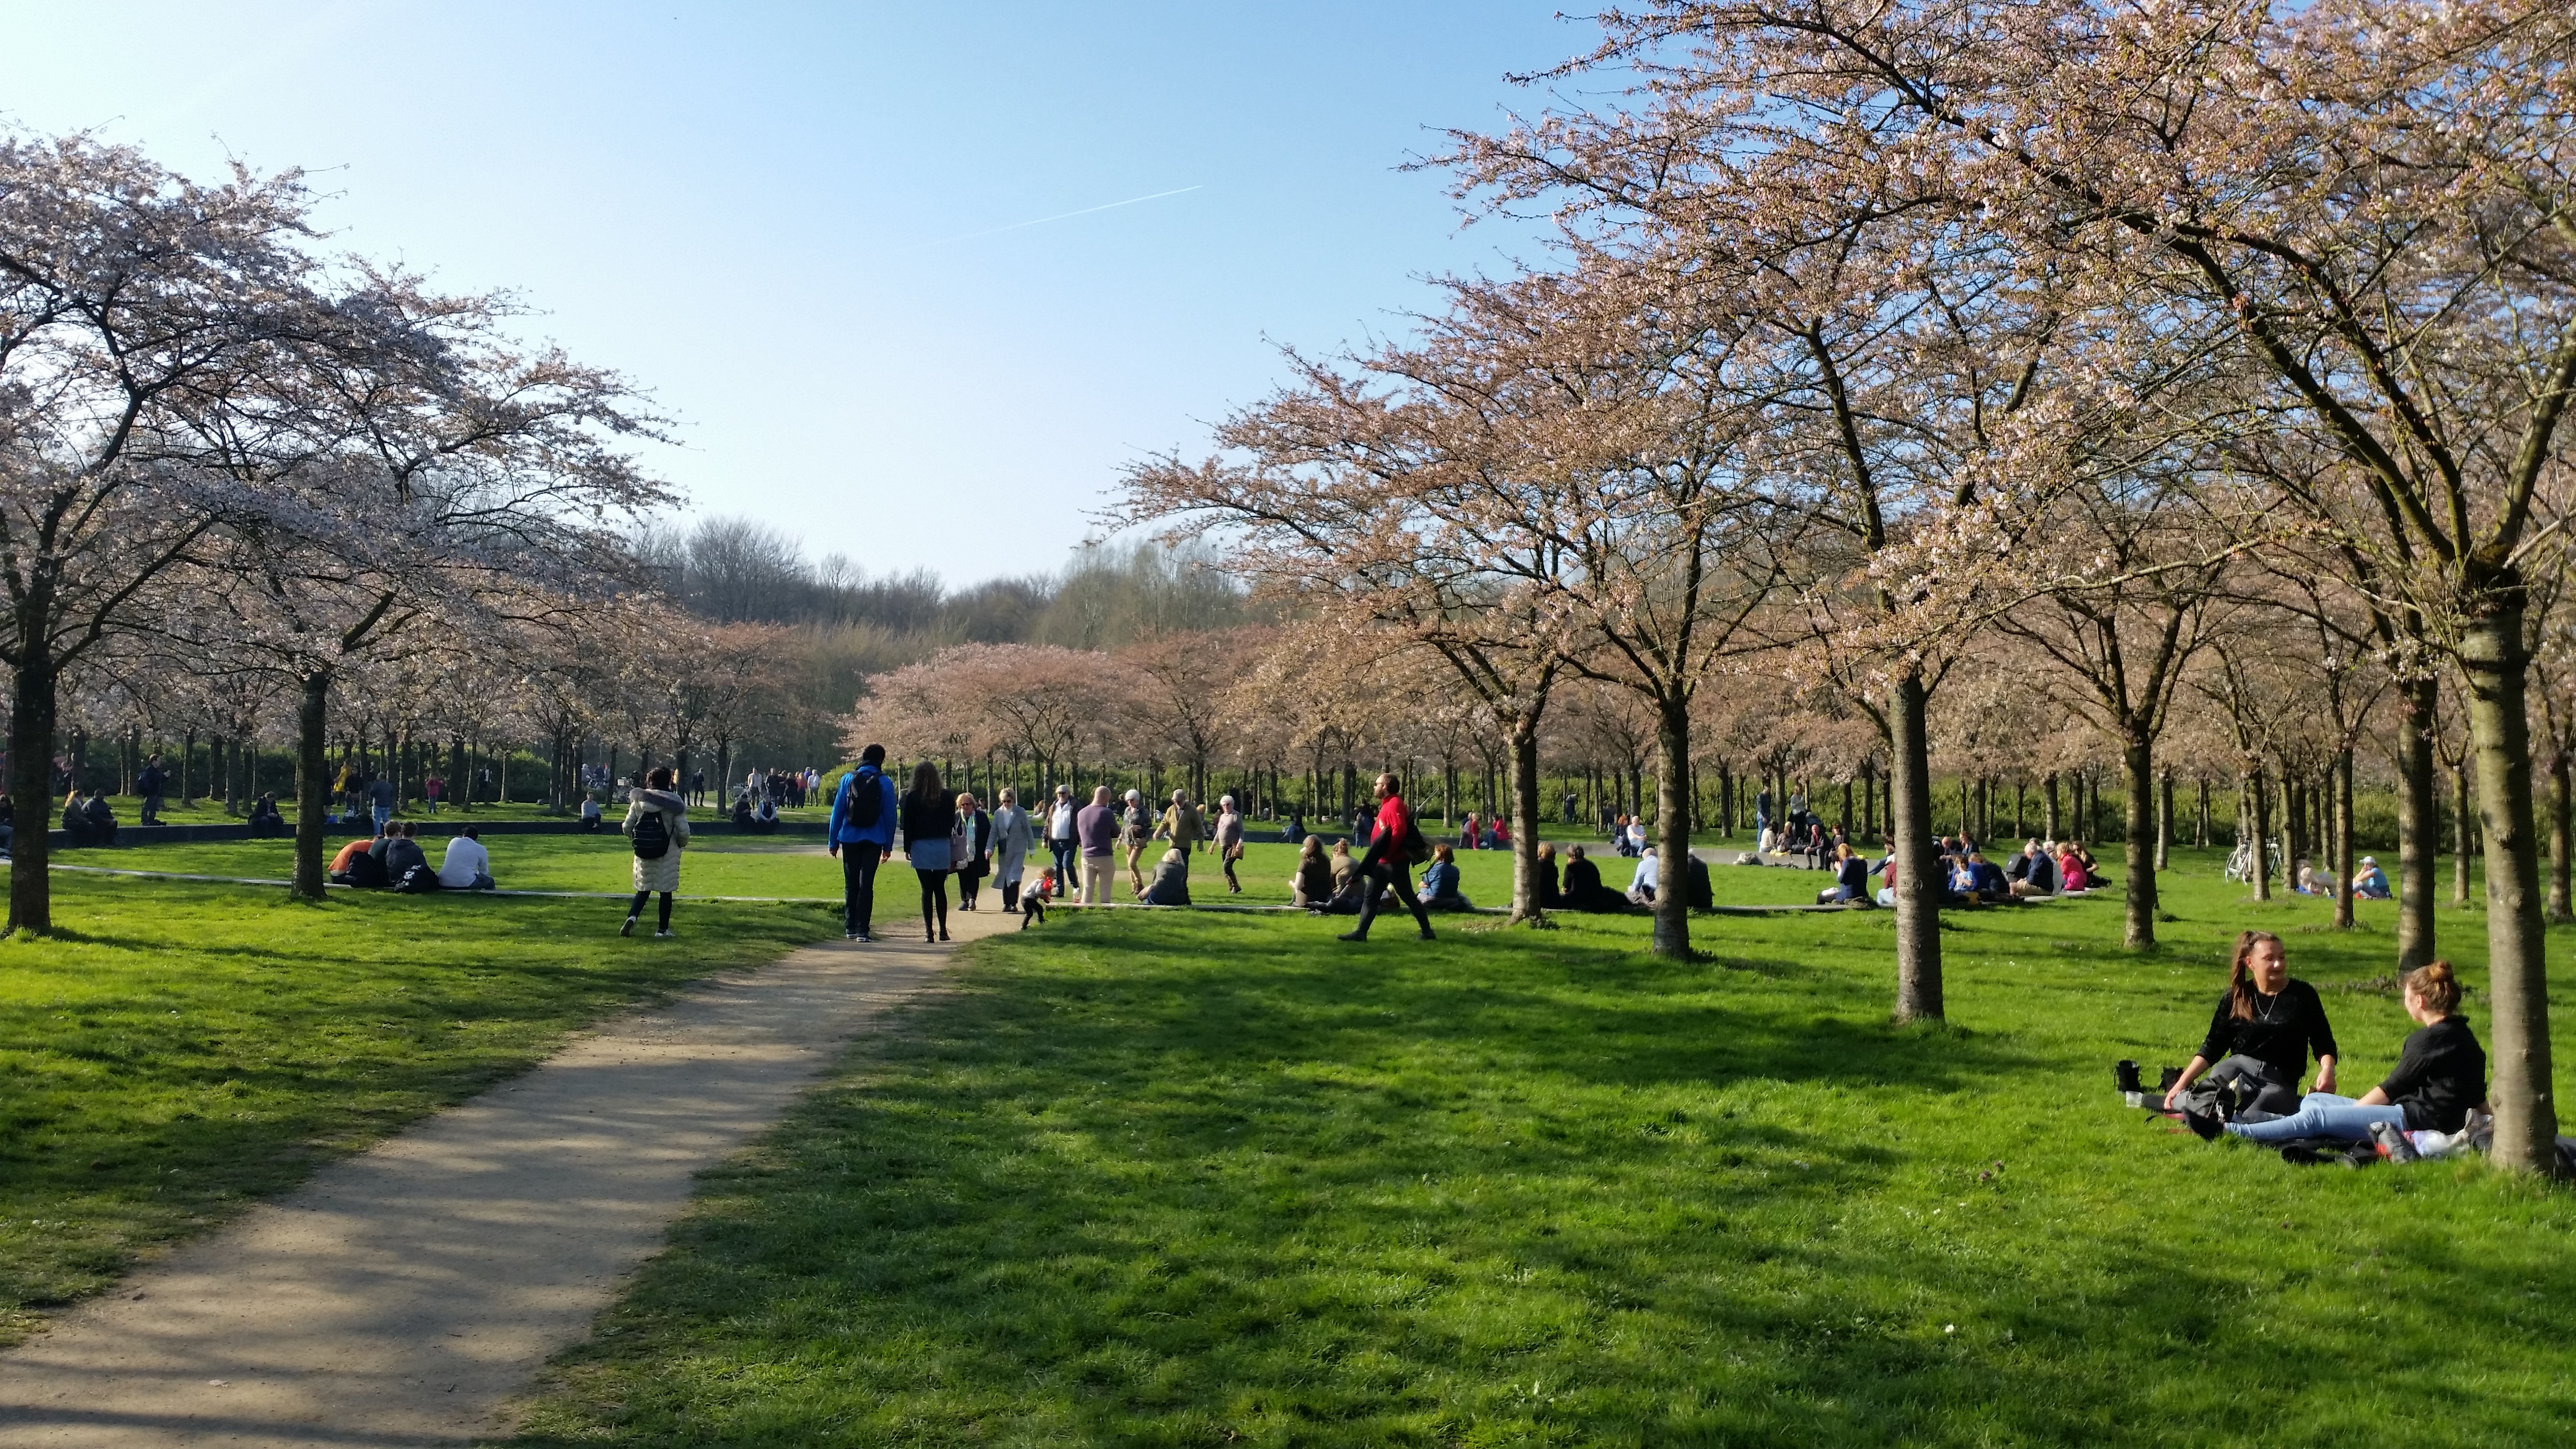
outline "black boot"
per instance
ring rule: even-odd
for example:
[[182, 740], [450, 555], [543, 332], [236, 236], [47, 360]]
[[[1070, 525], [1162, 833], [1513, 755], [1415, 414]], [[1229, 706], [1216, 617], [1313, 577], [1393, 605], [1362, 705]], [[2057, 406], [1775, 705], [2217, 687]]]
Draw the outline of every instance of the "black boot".
[[2115, 1062], [2115, 1088], [2122, 1093], [2143, 1093], [2144, 1089], [2140, 1076], [2138, 1064], [2130, 1059]]

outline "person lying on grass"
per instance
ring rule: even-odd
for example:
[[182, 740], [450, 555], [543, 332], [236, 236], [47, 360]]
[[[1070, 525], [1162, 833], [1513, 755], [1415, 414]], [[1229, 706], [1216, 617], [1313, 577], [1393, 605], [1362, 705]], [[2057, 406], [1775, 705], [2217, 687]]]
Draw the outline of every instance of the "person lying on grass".
[[2393, 1146], [2390, 1132], [2459, 1132], [2472, 1110], [2485, 1110], [2485, 1054], [2468, 1022], [2457, 1011], [2461, 993], [2451, 964], [2439, 959], [2403, 977], [2404, 1008], [2420, 1027], [2406, 1039], [2397, 1065], [2381, 1084], [2357, 1100], [2322, 1091], [2306, 1094], [2297, 1112], [2260, 1122], [2223, 1122], [2216, 1113], [2186, 1112], [2186, 1120], [2198, 1135], [2213, 1140], [2224, 1132], [2269, 1145], [2317, 1136], [2346, 1141], [2379, 1140]]
[[1466, 911], [1474, 909], [1461, 892], [1459, 871], [1454, 859], [1453, 847], [1444, 842], [1433, 847], [1433, 860], [1425, 869], [1421, 884], [1421, 899], [1424, 909], [1436, 911]]
[[2319, 1063], [2313, 1092], [2330, 1094], [2335, 1082], [2338, 1047], [2318, 994], [2311, 985], [2288, 976], [2284, 943], [2273, 933], [2251, 930], [2241, 933], [2234, 955], [2229, 986], [2217, 1005], [2206, 1039], [2163, 1100], [2167, 1110], [2178, 1109], [2185, 1092], [2206, 1071], [2216, 1083], [2233, 1084], [2252, 1098], [2236, 1116], [2241, 1119], [2284, 1116], [2299, 1110], [2298, 1083], [2312, 1049]]

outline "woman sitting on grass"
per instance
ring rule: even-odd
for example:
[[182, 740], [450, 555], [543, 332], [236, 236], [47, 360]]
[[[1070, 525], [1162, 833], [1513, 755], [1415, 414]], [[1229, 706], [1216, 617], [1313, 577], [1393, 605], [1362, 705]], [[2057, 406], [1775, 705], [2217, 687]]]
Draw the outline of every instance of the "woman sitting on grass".
[[1139, 897], [1143, 904], [1161, 906], [1187, 906], [1191, 904], [1188, 886], [1188, 859], [1183, 850], [1177, 846], [1166, 850], [1150, 881]]
[[1333, 894], [1337, 896], [1346, 888], [1358, 869], [1358, 863], [1350, 852], [1348, 839], [1340, 839], [1334, 843], [1330, 857], [1330, 866]]
[[1836, 847], [1835, 858], [1836, 885], [1820, 892], [1815, 900], [1817, 904], [1869, 903], [1869, 865], [1846, 843]]
[[1433, 846], [1433, 859], [1423, 873], [1420, 897], [1425, 910], [1452, 911], [1472, 910], [1472, 906], [1460, 891], [1460, 878], [1452, 847], [1446, 842]]
[[1536, 849], [1536, 878], [1534, 884], [1536, 902], [1540, 909], [1560, 909], [1563, 904], [1563, 896], [1560, 888], [1558, 867], [1553, 842], [1541, 840]]
[[1309, 835], [1304, 840], [1296, 870], [1291, 879], [1292, 901], [1296, 906], [1312, 910], [1324, 908], [1335, 892], [1334, 866], [1326, 859], [1320, 836]]
[[2312, 985], [2289, 977], [2283, 941], [2273, 933], [2250, 930], [2242, 933], [2236, 946], [2229, 988], [2219, 1001], [2204, 1042], [2164, 1099], [2167, 1109], [2176, 1109], [2189, 1086], [2207, 1071], [2214, 1082], [2234, 1084], [2251, 1095], [2250, 1110], [2235, 1115], [2283, 1116], [2299, 1110], [2298, 1083], [2312, 1048], [2319, 1063], [2313, 1092], [2331, 1095], [2339, 1050], [2319, 997]]
[[2485, 1054], [2468, 1022], [2457, 1011], [2461, 993], [2450, 962], [2437, 960], [2403, 977], [2403, 1007], [2420, 1027], [2405, 1040], [2397, 1065], [2382, 1083], [2357, 1100], [2321, 1091], [2307, 1094], [2297, 1112], [2260, 1123], [2221, 1122], [2215, 1114], [2186, 1113], [2186, 1120], [2202, 1137], [2215, 1139], [2222, 1131], [2262, 1143], [2280, 1143], [2313, 1136], [2349, 1141], [2379, 1140], [2395, 1147], [2391, 1132], [2459, 1132], [2472, 1110], [2485, 1110]]

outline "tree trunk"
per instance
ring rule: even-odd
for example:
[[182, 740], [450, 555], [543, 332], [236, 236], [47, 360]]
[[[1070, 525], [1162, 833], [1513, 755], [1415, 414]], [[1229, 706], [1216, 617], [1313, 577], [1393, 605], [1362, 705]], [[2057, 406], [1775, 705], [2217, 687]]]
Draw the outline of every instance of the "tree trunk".
[[1926, 718], [1926, 691], [1918, 673], [1904, 672], [1893, 682], [1887, 715], [1892, 737], [1888, 801], [1896, 879], [1893, 887], [1897, 965], [1896, 1020], [1943, 1019], [1943, 981], [1930, 778]]
[[1687, 960], [1691, 954], [1688, 900], [1690, 844], [1687, 802], [1690, 723], [1686, 700], [1660, 701], [1657, 733], [1659, 878], [1653, 910], [1652, 949], [1658, 956]]
[[2208, 778], [2204, 774], [2196, 777], [2197, 808], [2196, 847], [2203, 849], [2208, 848], [2211, 842], [2211, 792]]
[[2133, 731], [2124, 746], [2126, 840], [2123, 846], [2129, 878], [2126, 888], [2125, 943], [2130, 949], [2145, 950], [2155, 947], [2155, 923], [2158, 901], [2153, 819], [2155, 774], [2152, 739]]
[[2271, 898], [2269, 880], [2270, 867], [2270, 807], [2264, 774], [2259, 767], [2247, 772], [2243, 786], [2251, 838], [2250, 859], [2254, 899], [2266, 902]]
[[2465, 765], [2454, 765], [2450, 768], [2454, 801], [2454, 862], [2452, 899], [2455, 906], [2465, 908], [2470, 902], [2472, 803]]
[[2044, 837], [2051, 841], [2063, 840], [2059, 796], [2059, 777], [2054, 771], [2044, 777], [2045, 797]]
[[332, 677], [326, 669], [304, 675], [299, 716], [296, 834], [291, 892], [294, 897], [311, 901], [321, 901], [326, 893], [324, 824], [329, 791], [326, 730], [328, 695]]
[[2576, 918], [2570, 911], [2570, 756], [2565, 748], [2553, 748], [2549, 768], [2549, 876], [2545, 918], [2551, 923], [2562, 924]]
[[2523, 609], [2519, 596], [2508, 592], [2489, 615], [2474, 622], [2460, 643], [2481, 809], [2488, 919], [2492, 1086], [2490, 1096], [2495, 1115], [2493, 1159], [2503, 1167], [2554, 1171], [2556, 1129], [2538, 852], [2532, 815]]
[[1541, 827], [1538, 740], [1538, 720], [1534, 711], [1515, 718], [1510, 732], [1514, 872], [1511, 922], [1540, 920], [1543, 915], [1536, 898], [1537, 856]]
[[2161, 772], [2159, 783], [2159, 805], [2155, 853], [2157, 870], [2161, 872], [2169, 869], [2175, 810], [2173, 773], [2169, 767]]
[[51, 930], [48, 832], [54, 807], [53, 752], [56, 717], [56, 683], [49, 661], [23, 665], [13, 670], [8, 776], [16, 807], [10, 876], [9, 931], [43, 935]]
[[2435, 959], [2436, 929], [2433, 879], [2439, 848], [2439, 821], [2434, 790], [2434, 756], [2430, 732], [2439, 682], [2429, 678], [2400, 683], [2396, 754], [2398, 797], [2397, 965], [2401, 971], [2411, 971]]
[[2354, 926], [2354, 900], [2352, 886], [2356, 865], [2356, 851], [2353, 836], [2354, 812], [2352, 779], [2354, 767], [2353, 750], [2348, 747], [2337, 751], [2332, 770], [2332, 816], [2335, 862], [2336, 928], [2348, 930]]

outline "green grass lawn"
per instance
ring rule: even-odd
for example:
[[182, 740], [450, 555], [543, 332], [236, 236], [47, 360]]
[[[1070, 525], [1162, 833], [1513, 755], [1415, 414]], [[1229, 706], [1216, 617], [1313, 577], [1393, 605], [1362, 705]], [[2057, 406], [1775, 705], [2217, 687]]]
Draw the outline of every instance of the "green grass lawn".
[[[953, 986], [860, 1050], [757, 1151], [720, 1174], [594, 1341], [561, 1363], [520, 1444], [803, 1445], [2538, 1444], [2561, 1442], [2575, 1408], [2576, 1196], [2469, 1164], [2298, 1169], [2257, 1148], [2206, 1145], [2117, 1106], [2110, 1062], [2180, 1063], [2200, 1037], [2234, 931], [2257, 922], [2288, 936], [2294, 972], [2325, 988], [2355, 1091], [2387, 1070], [2407, 1025], [2387, 988], [2389, 907], [2364, 903], [2360, 932], [2331, 934], [2322, 901], [2251, 905], [2203, 858], [2170, 879], [2163, 951], [2125, 954], [2113, 899], [1957, 916], [1945, 933], [1951, 1026], [1892, 1027], [1890, 923], [1885, 913], [1700, 920], [1700, 965], [1646, 956], [1643, 919], [1571, 920], [1556, 931], [1458, 929], [1426, 947], [1399, 933], [1354, 949], [1302, 916], [1076, 915], [976, 946]], [[2474, 989], [2483, 977], [2479, 915], [2444, 910], [2445, 945]], [[1721, 899], [1803, 876], [1719, 871]]]
[[336, 895], [323, 906], [290, 905], [281, 892], [59, 874], [54, 877], [56, 938], [0, 942], [0, 1342], [24, 1332], [30, 1313], [103, 1286], [142, 1249], [219, 1221], [250, 1198], [291, 1186], [318, 1165], [541, 1059], [572, 1027], [715, 970], [762, 960], [838, 930], [834, 916], [805, 906], [692, 906], [679, 918], [679, 940], [616, 939], [617, 908], [591, 902]]

